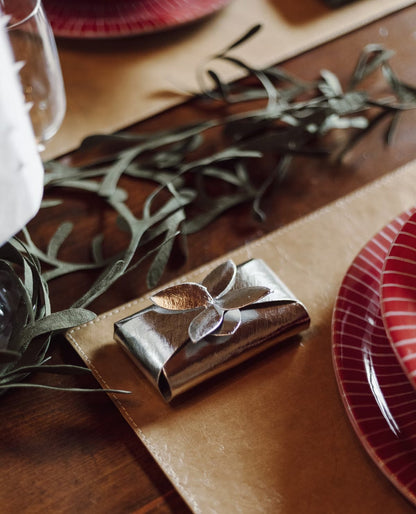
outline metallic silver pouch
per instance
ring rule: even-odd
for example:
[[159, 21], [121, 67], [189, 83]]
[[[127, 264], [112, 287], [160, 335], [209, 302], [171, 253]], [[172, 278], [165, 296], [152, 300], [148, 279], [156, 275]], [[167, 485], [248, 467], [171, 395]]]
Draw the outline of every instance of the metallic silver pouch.
[[226, 261], [211, 272], [200, 284], [186, 283], [173, 286], [159, 292], [152, 297], [153, 305], [114, 324], [114, 338], [122, 345], [129, 355], [167, 401], [211, 377], [226, 370], [281, 341], [297, 334], [309, 326], [310, 320], [305, 308], [266, 264], [262, 260], [254, 259], [238, 266], [231, 261]]

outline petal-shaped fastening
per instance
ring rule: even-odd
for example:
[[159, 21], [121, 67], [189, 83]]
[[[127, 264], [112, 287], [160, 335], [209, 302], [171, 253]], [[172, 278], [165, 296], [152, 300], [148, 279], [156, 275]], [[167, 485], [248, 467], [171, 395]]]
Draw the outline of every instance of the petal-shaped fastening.
[[223, 312], [218, 310], [212, 305], [211, 305], [196, 316], [191, 322], [188, 329], [188, 333], [190, 338], [193, 343], [196, 343], [204, 338], [210, 334], [217, 329], [222, 322], [223, 318]]
[[151, 301], [156, 305], [165, 309], [178, 311], [194, 309], [200, 307], [205, 307], [211, 304], [213, 299], [205, 287], [196, 283], [183, 283], [181, 284], [169, 287], [157, 293], [151, 297]]
[[230, 310], [225, 312], [222, 324], [212, 335], [215, 336], [230, 336], [234, 334], [240, 326], [241, 322], [241, 313], [239, 309]]
[[213, 297], [216, 297], [223, 294], [231, 288], [234, 283], [237, 271], [235, 263], [230, 260], [228, 260], [223, 263], [217, 267], [206, 276], [202, 283], [207, 289]]
[[233, 309], [237, 309], [242, 308], [251, 304], [259, 300], [271, 292], [269, 288], [261, 286], [252, 286], [230, 291], [220, 298], [217, 299], [216, 302], [220, 307], [226, 310]]

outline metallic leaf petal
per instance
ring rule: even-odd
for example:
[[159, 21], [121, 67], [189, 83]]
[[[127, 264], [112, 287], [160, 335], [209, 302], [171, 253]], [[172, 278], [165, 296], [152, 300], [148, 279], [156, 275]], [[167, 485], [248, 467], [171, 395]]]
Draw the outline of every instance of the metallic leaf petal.
[[216, 297], [222, 295], [231, 288], [235, 280], [236, 273], [237, 271], [235, 263], [231, 260], [227, 260], [216, 268], [206, 276], [202, 283], [205, 286], [212, 296]]
[[212, 297], [204, 286], [196, 283], [185, 283], [169, 287], [157, 293], [151, 297], [151, 301], [156, 305], [165, 309], [177, 311], [195, 309], [195, 308], [208, 306], [212, 301]]
[[225, 312], [222, 324], [212, 335], [215, 336], [230, 336], [234, 334], [237, 330], [241, 324], [241, 313], [239, 309], [230, 310]]
[[193, 343], [196, 343], [213, 332], [221, 325], [223, 318], [223, 312], [218, 310], [212, 305], [197, 315], [191, 322], [188, 329], [188, 333], [190, 338]]
[[227, 293], [222, 297], [216, 300], [216, 303], [222, 308], [227, 310], [231, 309], [235, 309], [242, 308], [251, 304], [257, 301], [265, 296], [271, 292], [269, 288], [260, 286], [254, 286], [252, 287], [246, 287], [241, 289], [233, 290]]

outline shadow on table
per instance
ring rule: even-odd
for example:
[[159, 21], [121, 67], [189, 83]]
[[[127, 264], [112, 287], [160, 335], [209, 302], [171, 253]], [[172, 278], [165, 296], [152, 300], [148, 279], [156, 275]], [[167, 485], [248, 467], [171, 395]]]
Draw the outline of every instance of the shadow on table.
[[214, 13], [201, 20], [164, 30], [135, 35], [134, 34], [121, 37], [97, 38], [74, 38], [56, 37], [58, 48], [79, 51], [87, 51], [99, 53], [133, 52], [143, 51], [147, 52], [152, 50], [157, 51], [162, 50], [167, 47], [176, 45], [191, 37], [218, 17], [222, 13]]
[[270, 5], [274, 6], [284, 19], [292, 25], [302, 25], [311, 22], [311, 21], [326, 15], [334, 10], [323, 0], [302, 0], [298, 1], [288, 0], [269, 0]]

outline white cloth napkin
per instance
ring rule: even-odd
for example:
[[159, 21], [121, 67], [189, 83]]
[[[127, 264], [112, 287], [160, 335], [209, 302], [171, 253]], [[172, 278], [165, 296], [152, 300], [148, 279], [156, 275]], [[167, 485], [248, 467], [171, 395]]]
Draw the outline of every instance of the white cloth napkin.
[[35, 215], [39, 208], [43, 192], [43, 168], [36, 143], [17, 73], [17, 66], [14, 62], [5, 27], [5, 20], [0, 17], [0, 246], [17, 232]]

